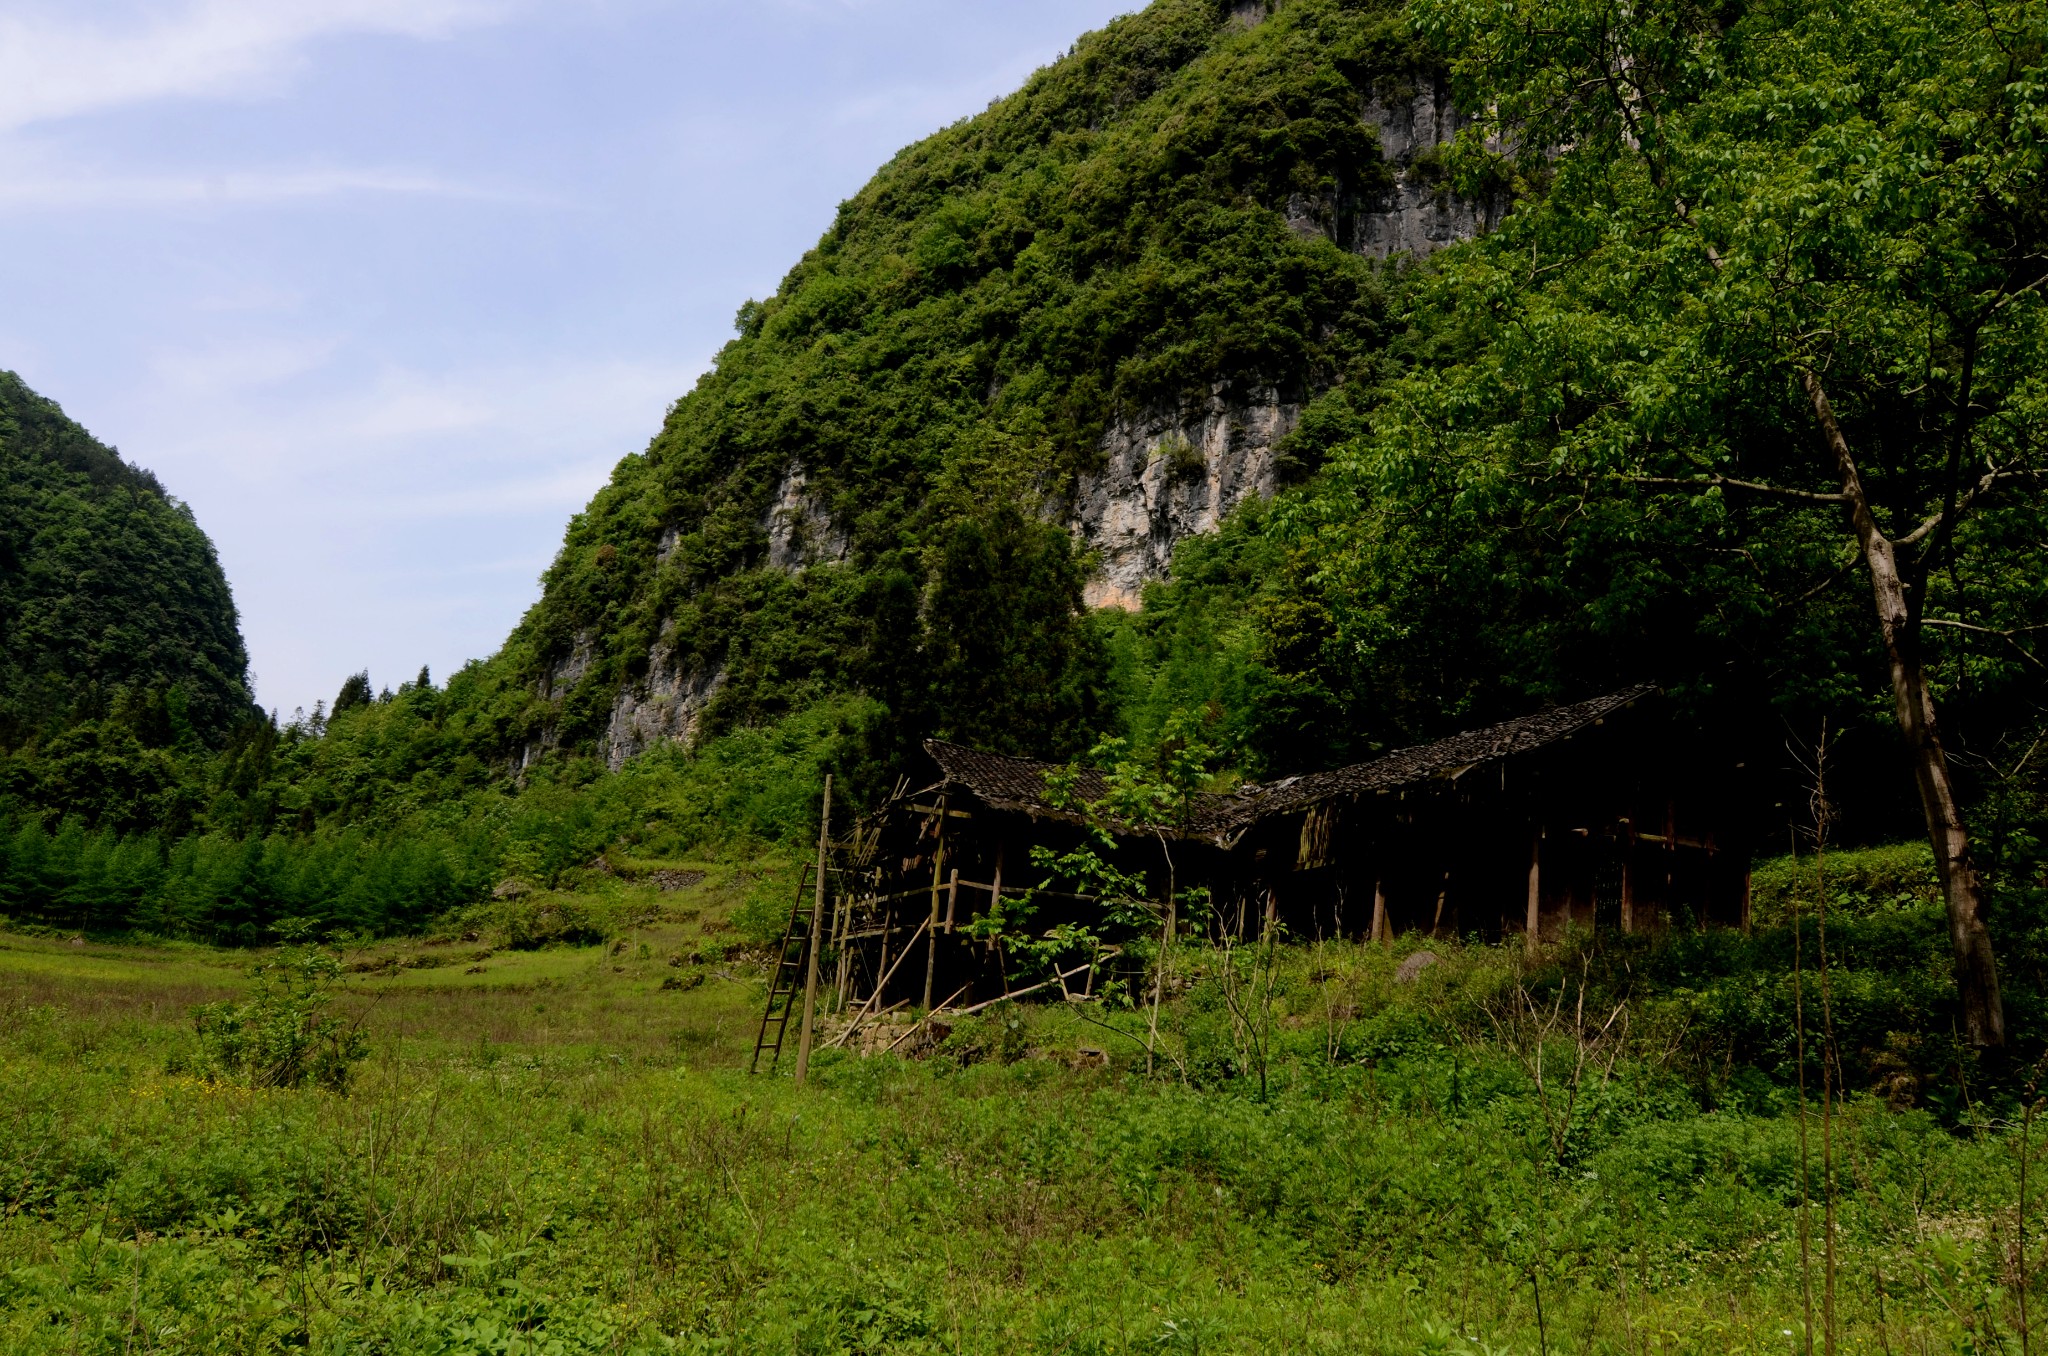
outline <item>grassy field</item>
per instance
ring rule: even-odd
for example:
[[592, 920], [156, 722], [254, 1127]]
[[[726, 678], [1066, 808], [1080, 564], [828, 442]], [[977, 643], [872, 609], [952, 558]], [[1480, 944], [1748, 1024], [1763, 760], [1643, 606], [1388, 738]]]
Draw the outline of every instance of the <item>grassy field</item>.
[[1265, 986], [1255, 965], [1192, 945], [1178, 954], [1155, 1075], [1145, 1076], [1144, 1016], [1017, 1005], [964, 1021], [920, 1059], [823, 1052], [810, 1087], [745, 1074], [762, 974], [730, 920], [788, 883], [716, 868], [697, 887], [518, 905], [610, 918], [603, 944], [506, 950], [482, 915], [436, 938], [347, 949], [336, 1009], [368, 1034], [370, 1051], [347, 1095], [202, 1078], [191, 1007], [245, 991], [253, 954], [0, 933], [0, 1351], [13, 1352], [1154, 1352], [1646, 1353], [1805, 1351], [1808, 1282], [1819, 1351], [1832, 1271], [1838, 1349], [1876, 1352], [2019, 1351], [2033, 1344], [2018, 1282], [2021, 1134], [2010, 1109], [1858, 1092], [1834, 1118], [1799, 1120], [1793, 1086], [1721, 1055], [1701, 1012], [1783, 979], [1757, 970], [1768, 939], [1602, 960], [1643, 976], [1620, 1019], [1579, 1014], [1573, 986], [1594, 974], [1591, 952], [1529, 974], [1513, 949], [1451, 945], [1411, 983], [1395, 977], [1405, 948], [1289, 947]]

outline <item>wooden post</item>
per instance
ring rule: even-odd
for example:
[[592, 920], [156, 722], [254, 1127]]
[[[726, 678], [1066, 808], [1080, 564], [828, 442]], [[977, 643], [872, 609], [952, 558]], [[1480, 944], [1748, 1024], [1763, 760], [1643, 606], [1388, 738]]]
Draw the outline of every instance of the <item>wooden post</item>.
[[1526, 915], [1526, 948], [1531, 958], [1536, 954], [1540, 943], [1541, 905], [1540, 854], [1542, 835], [1539, 829], [1533, 834], [1528, 877]]
[[939, 904], [941, 871], [944, 853], [942, 836], [939, 852], [935, 856], [929, 903], [930, 907], [927, 940], [927, 962], [922, 1005], [925, 1011], [929, 1013], [932, 1002], [935, 973], [937, 938], [941, 921]]
[[833, 943], [838, 958], [834, 983], [832, 1010], [843, 1011], [848, 1004], [847, 988], [850, 975], [850, 954], [846, 945], [846, 936], [851, 930], [854, 901], [853, 894], [845, 894], [835, 901]]
[[955, 928], [959, 878], [958, 868], [953, 868], [950, 874], [947, 892], [947, 901], [944, 922], [945, 931], [951, 936]]
[[827, 854], [832, 792], [832, 776], [828, 772], [825, 778], [816, 874], [816, 889], [809, 936], [807, 940], [808, 958], [795, 1080], [800, 1085], [806, 1082], [813, 1039], [813, 1025], [819, 973], [819, 948], [827, 886]]
[[1386, 912], [1386, 898], [1383, 878], [1375, 878], [1373, 909], [1371, 927], [1371, 940], [1385, 946], [1391, 943], [1391, 934]]
[[[999, 909], [1002, 890], [1002, 878], [1004, 862], [1004, 846], [999, 842], [991, 889], [991, 897], [990, 910], [992, 914]], [[991, 954], [996, 954], [998, 945], [995, 935], [991, 935], [988, 945]], [[1007, 992], [1007, 979], [1005, 974], [1005, 989]]]
[[1625, 836], [1621, 845], [1621, 929], [1626, 934], [1633, 933], [1636, 927], [1635, 910], [1633, 829]]

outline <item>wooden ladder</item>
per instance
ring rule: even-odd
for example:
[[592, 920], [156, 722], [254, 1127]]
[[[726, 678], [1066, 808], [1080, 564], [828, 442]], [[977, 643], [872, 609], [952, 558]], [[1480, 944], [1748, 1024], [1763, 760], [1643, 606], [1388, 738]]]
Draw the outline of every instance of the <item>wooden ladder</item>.
[[805, 969], [811, 943], [809, 906], [816, 877], [816, 865], [806, 864], [800, 879], [780, 947], [750, 1065], [749, 1074], [757, 1073], [763, 1053], [769, 1053], [771, 1074], [778, 1063], [788, 1025], [800, 1012], [805, 979]]

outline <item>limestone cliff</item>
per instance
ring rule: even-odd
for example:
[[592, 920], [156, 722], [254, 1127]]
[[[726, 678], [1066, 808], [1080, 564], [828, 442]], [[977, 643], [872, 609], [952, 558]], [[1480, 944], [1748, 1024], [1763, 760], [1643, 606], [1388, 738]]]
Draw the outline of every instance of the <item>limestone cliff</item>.
[[1145, 583], [1165, 577], [1174, 546], [1186, 537], [1214, 531], [1225, 514], [1250, 495], [1269, 496], [1275, 488], [1275, 444], [1292, 428], [1301, 407], [1268, 390], [1238, 402], [1215, 393], [1201, 408], [1117, 422], [1103, 441], [1104, 468], [1081, 475], [1069, 517], [1071, 528], [1097, 561], [1084, 597], [1089, 606], [1137, 610]]
[[[1165, 577], [1174, 546], [1186, 537], [1214, 531], [1221, 519], [1248, 496], [1270, 496], [1275, 490], [1275, 445], [1293, 429], [1302, 407], [1270, 387], [1230, 399], [1220, 384], [1201, 405], [1116, 421], [1102, 441], [1103, 468], [1082, 474], [1068, 522], [1099, 563], [1086, 593], [1089, 606], [1137, 609], [1144, 584]], [[1377, 133], [1381, 155], [1393, 172], [1391, 184], [1365, 194], [1290, 195], [1287, 222], [1299, 234], [1321, 236], [1365, 257], [1420, 259], [1451, 243], [1476, 237], [1496, 219], [1504, 205], [1458, 196], [1432, 172], [1432, 153], [1450, 141], [1461, 125], [1443, 79], [1430, 75], [1418, 81], [1389, 81], [1366, 102], [1362, 120]]]
[[899, 154], [851, 201], [772, 297], [741, 309], [736, 340], [571, 527], [542, 599], [510, 646], [539, 704], [526, 720], [534, 741], [582, 746], [616, 764], [651, 745], [774, 714], [865, 682], [878, 647], [918, 651], [914, 603], [879, 621], [865, 611], [886, 596], [932, 598], [934, 546], [960, 517], [995, 511], [1006, 496], [1068, 530], [1092, 571], [1082, 592], [1089, 606], [1135, 608], [1187, 537], [1213, 531], [1240, 503], [1278, 491], [1283, 445], [1323, 391], [1376, 363], [1405, 264], [1490, 228], [1506, 205], [1452, 193], [1438, 151], [1460, 127], [1445, 82], [1418, 61], [1391, 0], [1161, 0], [1089, 37], [1010, 97]]

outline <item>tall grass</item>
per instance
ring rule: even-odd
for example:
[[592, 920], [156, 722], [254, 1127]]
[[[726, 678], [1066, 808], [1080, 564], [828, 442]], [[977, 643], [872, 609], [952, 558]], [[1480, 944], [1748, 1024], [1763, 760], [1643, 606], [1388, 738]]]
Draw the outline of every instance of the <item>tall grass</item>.
[[[603, 946], [506, 952], [486, 936], [365, 951], [336, 1009], [362, 1013], [375, 1050], [348, 1096], [199, 1080], [185, 999], [235, 989], [244, 957], [197, 948], [115, 948], [0, 939], [0, 1350], [11, 1352], [1430, 1352], [1793, 1351], [1803, 1340], [1797, 1068], [1722, 1064], [1760, 1012], [1794, 1002], [1786, 934], [1574, 947], [1531, 969], [1519, 949], [1448, 944], [1412, 984], [1396, 981], [1402, 947], [1280, 948], [1257, 984], [1259, 1040], [1246, 1039], [1249, 988], [1230, 957], [1186, 947], [1160, 1017], [1158, 1077], [1144, 1076], [1149, 1013], [1015, 1006], [962, 1022], [918, 1060], [820, 1049], [810, 1086], [740, 1075], [761, 989], [727, 917], [755, 886], [729, 878], [618, 923]], [[2025, 1332], [2009, 1245], [2025, 1141], [1993, 1097], [1958, 1115], [1938, 1098], [1845, 1094], [1837, 1083], [1832, 1118], [1839, 1351], [1998, 1351]], [[1856, 919], [1830, 917], [1831, 978], [1844, 1054], [1904, 1012], [1858, 988]]]

